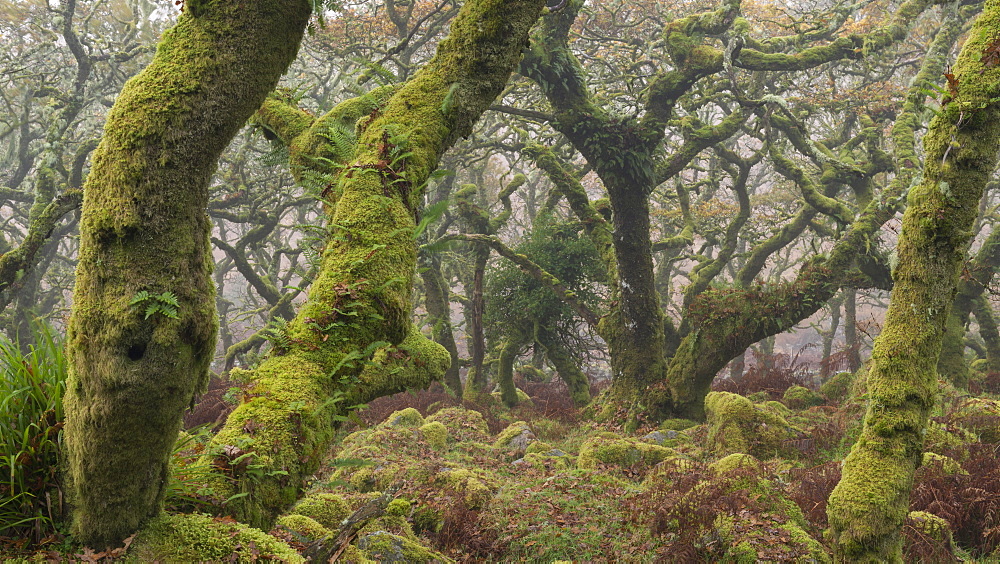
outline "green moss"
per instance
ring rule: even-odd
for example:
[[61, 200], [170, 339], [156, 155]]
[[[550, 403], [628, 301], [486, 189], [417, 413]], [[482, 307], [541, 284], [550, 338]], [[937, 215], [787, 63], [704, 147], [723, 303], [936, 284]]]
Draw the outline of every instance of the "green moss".
[[325, 527], [312, 518], [299, 514], [290, 514], [278, 518], [276, 525], [294, 532], [311, 541], [318, 540], [330, 534], [331, 530]]
[[969, 431], [978, 435], [980, 442], [993, 444], [1000, 443], [1000, 401], [984, 398], [971, 398], [964, 402], [953, 414], [953, 421]]
[[842, 371], [834, 375], [821, 385], [820, 389], [820, 393], [832, 402], [841, 402], [846, 398], [853, 384], [854, 376], [853, 372]]
[[549, 451], [553, 449], [551, 445], [545, 442], [535, 440], [528, 445], [525, 452], [528, 453], [544, 453]]
[[[516, 395], [517, 400], [514, 405], [524, 406], [528, 406], [529, 407], [533, 405], [531, 398], [528, 394], [519, 388], [514, 388], [514, 392]], [[491, 394], [496, 401], [501, 401], [501, 392], [497, 391], [498, 392], [492, 392]]]
[[761, 465], [758, 460], [749, 454], [737, 453], [733, 453], [722, 458], [710, 465], [710, 469], [717, 473], [725, 473], [740, 468], [757, 468]]
[[766, 514], [757, 516], [752, 520], [738, 519], [726, 513], [717, 517], [713, 525], [716, 532], [728, 548], [718, 561], [728, 563], [740, 563], [773, 562], [824, 563], [831, 562], [831, 558], [823, 548], [822, 544], [812, 537], [799, 525], [794, 522], [787, 522], [779, 515]]
[[832, 559], [823, 546], [819, 541], [811, 536], [801, 527], [794, 523], [786, 523], [778, 527], [789, 535], [790, 545], [804, 548], [807, 552], [807, 556], [798, 560], [799, 562], [822, 563], [832, 562]]
[[314, 520], [322, 526], [332, 530], [337, 530], [342, 522], [351, 512], [346, 501], [339, 495], [327, 493], [317, 493], [304, 498], [295, 505], [291, 513], [308, 517]]
[[793, 416], [793, 413], [790, 408], [792, 406], [786, 406], [786, 404], [772, 400], [768, 400], [758, 405], [759, 408], [781, 417], [787, 418]]
[[945, 548], [948, 552], [952, 552], [953, 548], [953, 541], [952, 532], [948, 521], [938, 516], [931, 513], [920, 511], [911, 511], [907, 517], [907, 521], [912, 524], [915, 528], [928, 537], [934, 543]]
[[394, 412], [386, 418], [384, 424], [388, 426], [403, 427], [421, 427], [424, 423], [424, 419], [416, 409], [412, 408], [406, 408], [403, 410]]
[[931, 421], [926, 429], [925, 438], [924, 449], [928, 451], [940, 453], [949, 450], [957, 448], [970, 444], [978, 442], [978, 437], [973, 433], [960, 426], [950, 425], [946, 426], [943, 424], [935, 421]]
[[441, 510], [429, 505], [420, 505], [414, 511], [412, 517], [413, 528], [416, 534], [421, 534], [426, 532], [433, 533], [439, 532], [443, 525], [443, 515]]
[[386, 514], [396, 516], [409, 517], [412, 511], [412, 504], [407, 500], [398, 498], [391, 501], [386, 508]]
[[529, 444], [536, 440], [534, 433], [531, 431], [527, 423], [523, 421], [519, 421], [510, 425], [498, 434], [493, 443], [493, 448], [498, 451], [503, 452], [508, 452], [521, 453], [525, 452]]
[[493, 496], [493, 490], [486, 484], [487, 478], [483, 473], [465, 469], [443, 468], [434, 475], [434, 481], [443, 486], [462, 494], [465, 505], [470, 509], [482, 509]]
[[254, 529], [242, 524], [218, 520], [206, 515], [173, 515], [165, 514], [152, 520], [137, 534], [128, 551], [126, 560], [132, 562], [189, 562], [224, 561], [251, 562], [263, 559], [294, 563], [306, 561], [297, 552], [284, 543], [262, 531]]
[[419, 429], [425, 441], [435, 450], [440, 452], [447, 450], [449, 437], [448, 430], [443, 424], [437, 421], [432, 421], [421, 426]]
[[450, 558], [422, 546], [410, 539], [382, 531], [376, 531], [360, 536], [354, 544], [364, 556], [378, 562], [392, 562], [425, 563], [442, 562], [447, 563], [454, 562]]
[[784, 393], [782, 400], [789, 408], [796, 409], [803, 409], [814, 406], [821, 405], [824, 403], [823, 398], [815, 392], [802, 386], [791, 386]]
[[550, 454], [554, 451], [550, 450], [544, 453], [537, 453], [531, 452], [527, 453], [520, 459], [514, 462], [515, 465], [525, 464], [540, 470], [566, 470], [574, 467], [572, 458], [564, 453], [556, 455]]
[[660, 423], [659, 429], [668, 430], [682, 431], [698, 425], [699, 423], [695, 421], [687, 419], [680, 419], [673, 418], [669, 419], [666, 419]]
[[924, 452], [922, 458], [921, 466], [938, 466], [942, 472], [947, 475], [952, 475], [961, 474], [968, 475], [968, 472], [964, 470], [959, 462], [949, 457], [931, 452]]
[[613, 464], [625, 467], [631, 467], [637, 465], [652, 466], [661, 461], [677, 454], [675, 450], [631, 438], [623, 438], [604, 436], [596, 436], [584, 442], [580, 447], [577, 462], [577, 466], [582, 469], [596, 469], [599, 463], [606, 464]]
[[793, 437], [793, 433], [787, 421], [779, 415], [760, 409], [743, 396], [727, 392], [712, 392], [707, 395], [705, 402], [709, 428], [708, 443], [717, 455], [723, 456], [734, 453], [750, 454], [760, 458], [769, 458], [785, 452], [783, 441]]
[[489, 437], [489, 430], [485, 420], [480, 412], [459, 407], [441, 409], [426, 419], [427, 423], [440, 422], [448, 429], [450, 435], [457, 441], [464, 442], [468, 441], [483, 442]]

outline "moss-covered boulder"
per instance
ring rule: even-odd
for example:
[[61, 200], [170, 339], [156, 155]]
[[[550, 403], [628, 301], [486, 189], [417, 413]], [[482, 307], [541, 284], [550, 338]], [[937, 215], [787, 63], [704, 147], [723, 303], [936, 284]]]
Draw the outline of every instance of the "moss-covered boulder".
[[351, 512], [347, 502], [342, 496], [329, 493], [316, 493], [308, 496], [299, 501], [290, 511], [289, 515], [295, 514], [311, 518], [322, 526], [335, 531], [340, 524]]
[[433, 477], [433, 481], [436, 486], [459, 493], [468, 509], [481, 509], [492, 499], [494, 490], [496, 489], [495, 480], [482, 471], [463, 468], [442, 467]]
[[313, 518], [298, 514], [290, 514], [279, 517], [276, 524], [279, 527], [293, 532], [297, 535], [309, 541], [316, 541], [332, 533], [331, 530], [318, 522]]
[[787, 419], [795, 415], [790, 407], [778, 401], [772, 400], [768, 400], [755, 405], [760, 409]]
[[432, 421], [421, 426], [419, 429], [424, 439], [431, 448], [439, 452], [447, 450], [449, 437], [448, 430], [440, 421]]
[[952, 416], [952, 421], [966, 429], [978, 435], [980, 442], [993, 444], [1000, 443], [1000, 401], [986, 398], [969, 398], [956, 409]]
[[459, 407], [453, 407], [440, 410], [426, 418], [426, 423], [437, 422], [442, 424], [448, 429], [449, 435], [459, 442], [484, 442], [489, 438], [490, 432], [485, 420], [480, 412]]
[[148, 522], [135, 537], [127, 553], [126, 561], [139, 563], [154, 562], [253, 562], [262, 560], [295, 563], [305, 562], [304, 558], [285, 543], [266, 533], [243, 524], [199, 514], [163, 514]]
[[947, 456], [928, 451], [923, 453], [921, 466], [939, 468], [945, 475], [968, 474], [968, 472], [964, 470], [959, 462]]
[[720, 456], [736, 453], [750, 454], [762, 459], [770, 458], [782, 454], [793, 454], [783, 446], [784, 441], [794, 438], [795, 432], [789, 425], [786, 419], [775, 413], [758, 407], [745, 397], [730, 392], [710, 392], [706, 398], [705, 405], [709, 428], [708, 443], [714, 452]]
[[721, 474], [733, 471], [742, 468], [748, 468], [755, 469], [760, 467], [760, 461], [751, 455], [742, 453], [733, 453], [718, 460], [709, 465], [709, 469], [717, 474]]
[[846, 399], [852, 388], [854, 380], [854, 373], [846, 371], [836, 373], [820, 386], [819, 392], [830, 401], [838, 403]]
[[[526, 407], [533, 406], [533, 402], [528, 394], [519, 388], [515, 388], [515, 391], [517, 399], [517, 406]], [[498, 403], [502, 402], [501, 396], [501, 392], [498, 390], [491, 393], [492, 398]]]
[[354, 544], [362, 555], [376, 562], [421, 563], [449, 563], [454, 561], [445, 556], [422, 546], [413, 540], [384, 531], [374, 531], [360, 536]]
[[785, 405], [792, 409], [803, 409], [823, 404], [824, 400], [822, 396], [810, 389], [803, 386], [796, 385], [788, 388], [784, 394], [782, 400]]
[[525, 421], [519, 421], [510, 425], [499, 434], [493, 443], [493, 448], [496, 452], [520, 455], [527, 452], [528, 446], [537, 439]]
[[683, 431], [699, 425], [699, 422], [688, 419], [672, 418], [671, 419], [667, 419], [660, 423], [660, 430], [666, 430]]
[[714, 523], [715, 532], [722, 541], [722, 546], [728, 547], [719, 560], [727, 563], [754, 564], [758, 562], [779, 562], [820, 563], [832, 562], [832, 558], [826, 552], [820, 542], [810, 536], [799, 524], [785, 519], [778, 514], [754, 515], [753, 519], [738, 519], [730, 515], [720, 515]]
[[405, 409], [394, 412], [388, 416], [383, 424], [387, 426], [398, 427], [421, 427], [424, 423], [424, 418], [415, 408], [406, 408]]
[[559, 449], [553, 448], [543, 451], [531, 452], [530, 450], [521, 458], [511, 463], [516, 466], [521, 466], [525, 465], [533, 467], [540, 470], [566, 470], [574, 467], [574, 458], [567, 453]]
[[972, 432], [959, 425], [953, 424], [946, 424], [931, 420], [926, 428], [924, 449], [931, 452], [940, 453], [974, 443], [978, 442], [978, 437]]
[[599, 464], [611, 464], [626, 467], [644, 466], [651, 467], [669, 457], [678, 455], [675, 450], [633, 438], [624, 438], [609, 434], [602, 434], [590, 438], [581, 445], [577, 462], [577, 466], [582, 469], [592, 469], [597, 468]]
[[908, 514], [906, 522], [917, 530], [922, 536], [925, 541], [930, 543], [938, 549], [936, 552], [940, 554], [954, 554], [954, 549], [952, 533], [948, 521], [938, 516], [928, 512], [920, 511], [912, 511]]

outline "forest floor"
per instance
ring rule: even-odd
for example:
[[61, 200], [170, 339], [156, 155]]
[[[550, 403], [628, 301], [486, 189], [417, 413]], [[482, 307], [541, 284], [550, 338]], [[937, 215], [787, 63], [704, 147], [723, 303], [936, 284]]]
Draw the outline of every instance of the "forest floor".
[[[203, 516], [207, 527], [230, 527], [229, 545], [177, 553], [177, 546], [195, 543], [190, 529], [176, 527], [143, 549], [103, 553], [37, 552], [35, 559], [63, 557], [82, 561], [217, 560], [234, 561], [323, 559], [335, 556], [346, 562], [558, 562], [822, 562], [831, 560], [826, 538], [826, 499], [840, 477], [840, 464], [860, 426], [864, 398], [843, 372], [816, 391], [797, 385], [795, 379], [762, 377], [720, 382], [707, 401], [709, 420], [703, 424], [675, 419], [628, 434], [614, 424], [596, 425], [573, 407], [563, 384], [519, 382], [528, 399], [513, 409], [465, 404], [437, 385], [426, 391], [381, 398], [359, 412], [342, 430], [328, 464], [315, 477], [304, 498], [264, 537], [248, 535], [229, 518]], [[904, 554], [907, 562], [1000, 562], [1000, 424], [999, 377], [980, 375], [973, 387], [978, 394], [959, 391], [942, 382], [905, 528]], [[190, 511], [184, 472], [188, 453], [177, 449], [178, 485], [167, 499], [168, 509]]]

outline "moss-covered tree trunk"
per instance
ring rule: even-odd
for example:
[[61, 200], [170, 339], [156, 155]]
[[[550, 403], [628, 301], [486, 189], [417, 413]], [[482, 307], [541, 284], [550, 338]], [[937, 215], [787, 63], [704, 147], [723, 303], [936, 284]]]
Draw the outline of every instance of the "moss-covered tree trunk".
[[978, 17], [952, 71], [958, 82], [940, 113], [933, 120], [924, 141], [926, 153], [923, 182], [911, 192], [898, 247], [899, 264], [894, 273], [895, 284], [883, 331], [875, 343], [867, 383], [869, 399], [862, 433], [844, 463], [843, 477], [829, 498], [828, 513], [836, 559], [843, 562], [902, 562], [900, 529], [907, 514], [914, 473], [921, 460], [926, 425], [937, 388], [937, 362], [947, 318], [954, 299], [956, 285], [982, 192], [996, 165], [1000, 139], [1000, 75], [997, 52], [1000, 47], [1000, 0], [989, 0]]
[[225, 507], [243, 521], [268, 530], [279, 512], [294, 502], [305, 479], [320, 466], [344, 407], [431, 381], [445, 372], [451, 359], [445, 349], [421, 336], [412, 326], [410, 296], [416, 261], [415, 220], [423, 200], [423, 188], [443, 152], [461, 137], [469, 134], [475, 121], [503, 89], [527, 42], [528, 32], [542, 10], [544, 0], [472, 0], [465, 3], [433, 59], [379, 108], [358, 120], [359, 135], [347, 165], [330, 189], [330, 231], [321, 267], [304, 306], [276, 344], [276, 351], [252, 373], [244, 375], [253, 382], [243, 403], [231, 415], [208, 449], [208, 457], [221, 469], [213, 485], [223, 498], [242, 493]]
[[957, 287], [957, 294], [947, 322], [938, 364], [938, 371], [957, 387], [963, 389], [967, 387], [970, 373], [968, 363], [965, 357], [965, 342], [966, 328], [977, 299], [982, 295], [993, 279], [996, 269], [1000, 264], [1000, 230], [994, 230], [985, 241], [975, 256], [965, 265], [968, 275], [961, 278]]
[[544, 347], [550, 361], [555, 368], [560, 378], [566, 383], [571, 398], [576, 407], [584, 407], [591, 401], [590, 386], [587, 377], [580, 368], [577, 361], [558, 340], [558, 336], [548, 331], [540, 331], [537, 337], [539, 344]]
[[[670, 362], [665, 382], [650, 390], [646, 401], [654, 415], [704, 419], [704, 400], [718, 371], [754, 343], [787, 330], [814, 313], [842, 287], [853, 283], [849, 277], [880, 227], [896, 213], [896, 201], [907, 190], [916, 171], [915, 134], [924, 105], [926, 87], [939, 77], [945, 66], [945, 59], [961, 29], [960, 18], [949, 17], [939, 29], [928, 53], [910, 87], [900, 115], [893, 125], [892, 132], [898, 166], [895, 177], [878, 199], [873, 199], [826, 256], [819, 256], [804, 265], [793, 282], [763, 286], [744, 279], [742, 287], [730, 289], [708, 289], [690, 301], [685, 318], [693, 328], [682, 340]], [[925, 2], [911, 2], [896, 18], [908, 22], [926, 7]], [[762, 255], [748, 259], [748, 264], [765, 260]], [[891, 26], [897, 31], [908, 27], [897, 22]]]
[[164, 35], [152, 64], [127, 83], [111, 111], [85, 187], [81, 225], [81, 244], [68, 343], [71, 368], [66, 400], [66, 440], [74, 506], [73, 531], [78, 541], [96, 547], [118, 543], [158, 511], [167, 477], [168, 458], [179, 428], [181, 415], [207, 380], [207, 371], [214, 352], [217, 325], [209, 239], [208, 188], [220, 152], [264, 99], [293, 59], [310, 12], [308, 0], [239, 0], [215, 2], [189, 1], [177, 24]]
[[449, 287], [442, 273], [440, 257], [434, 254], [421, 252], [418, 258], [420, 265], [420, 274], [423, 282], [425, 293], [425, 303], [428, 314], [428, 322], [431, 326], [433, 340], [444, 347], [448, 351], [451, 358], [451, 363], [443, 378], [444, 383], [456, 394], [461, 394], [463, 390], [460, 377], [459, 356], [450, 318], [451, 313]]
[[985, 345], [987, 365], [986, 369], [990, 372], [1000, 371], [1000, 332], [995, 318], [993, 314], [991, 302], [985, 294], [981, 294], [975, 301], [973, 305], [973, 313], [976, 317], [977, 322], [979, 326], [979, 333]]

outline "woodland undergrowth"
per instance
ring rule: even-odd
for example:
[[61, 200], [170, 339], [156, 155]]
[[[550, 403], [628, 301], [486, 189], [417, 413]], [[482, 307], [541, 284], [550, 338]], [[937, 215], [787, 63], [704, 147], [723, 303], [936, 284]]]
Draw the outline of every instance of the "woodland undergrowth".
[[[713, 390], [749, 397], [754, 410], [787, 422], [779, 443], [768, 443], [762, 430], [741, 428], [737, 420], [729, 432], [748, 432], [749, 449], [759, 456], [726, 451], [712, 427], [725, 424], [710, 414], [707, 424], [673, 419], [629, 435], [616, 423], [595, 424], [573, 405], [566, 386], [557, 379], [533, 382], [521, 374], [515, 382], [529, 399], [508, 410], [497, 401], [468, 402], [437, 383], [425, 390], [381, 398], [349, 417], [325, 468], [314, 477], [305, 497], [269, 534], [305, 556], [332, 544], [345, 558], [383, 560], [405, 555], [407, 561], [459, 561], [463, 562], [556, 561], [714, 562], [747, 559], [776, 562], [828, 560], [826, 502], [840, 478], [840, 463], [854, 438], [864, 403], [863, 385], [834, 398], [831, 385], [819, 388], [816, 376], [796, 357], [755, 357], [739, 380], [720, 379]], [[993, 388], [997, 374], [978, 374], [967, 393], [944, 384], [928, 437], [924, 465], [918, 470], [910, 508], [913, 512], [904, 529], [907, 562], [990, 561], [1000, 556], [1000, 406]], [[35, 384], [32, 394], [43, 400], [24, 421], [32, 456], [4, 453], [5, 475], [13, 468], [23, 486], [14, 494], [10, 480], [3, 483], [1, 550], [5, 556], [115, 560], [129, 553], [123, 548], [102, 551], [74, 545], [48, 500], [60, 494], [58, 474], [38, 473], [35, 461], [45, 443], [58, 444], [59, 416], [52, 406], [60, 379]], [[220, 525], [232, 521], [202, 479], [208, 469], [197, 467], [198, 456], [215, 428], [244, 393], [244, 386], [220, 378], [186, 418], [187, 431], [178, 442], [166, 506], [170, 512], [210, 513]], [[60, 364], [55, 342], [43, 341], [21, 358], [16, 344], [7, 343], [2, 361], [6, 371], [53, 376], [40, 367]], [[268, 557], [252, 543], [233, 548], [233, 562]], [[947, 524], [946, 530], [928, 525], [927, 513]], [[35, 520], [7, 516], [17, 506]], [[10, 419], [10, 406], [15, 399], [5, 402], [2, 416]], [[353, 530], [344, 524], [362, 514]], [[593, 383], [595, 397], [606, 386]], [[382, 538], [396, 539], [386, 545], [374, 544]]]

